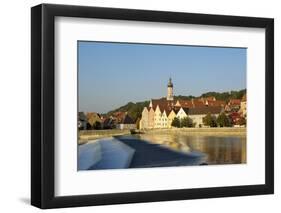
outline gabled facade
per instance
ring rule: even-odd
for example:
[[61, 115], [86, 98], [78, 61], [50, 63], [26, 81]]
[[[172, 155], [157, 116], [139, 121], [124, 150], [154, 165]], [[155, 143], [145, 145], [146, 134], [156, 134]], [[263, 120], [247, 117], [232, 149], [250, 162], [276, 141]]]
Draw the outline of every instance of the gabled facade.
[[162, 114], [159, 106], [157, 104], [156, 110], [155, 108], [154, 119], [154, 128], [161, 128], [161, 124]]
[[149, 112], [147, 108], [148, 107], [144, 107], [143, 111], [142, 112], [142, 116], [140, 122], [140, 129], [145, 129], [149, 128]]
[[187, 108], [183, 108], [181, 107], [176, 116], [176, 117], [180, 119], [180, 120], [186, 118], [188, 116], [187, 113]]
[[167, 128], [168, 126], [168, 117], [166, 111], [164, 110], [161, 117], [161, 128]]
[[173, 84], [170, 78], [167, 87], [167, 94], [166, 98], [155, 99], [151, 99], [150, 103], [148, 108], [144, 107], [140, 124], [141, 129], [167, 128], [172, 128], [171, 124], [175, 117], [179, 118], [180, 120], [187, 117], [191, 118], [196, 127], [203, 126], [203, 118], [209, 113], [216, 117], [223, 111], [230, 112], [241, 108], [241, 113], [246, 116], [246, 95], [242, 100], [238, 99], [231, 99], [227, 105], [225, 101], [220, 100], [216, 100], [216, 98], [212, 96], [208, 97], [194, 98], [181, 100], [181, 99], [176, 100], [173, 95]]
[[168, 116], [168, 122], [167, 127], [170, 128], [172, 127], [172, 122], [177, 115], [174, 110], [171, 110], [171, 111]]
[[150, 129], [154, 128], [154, 115], [155, 113], [152, 107], [149, 109], [148, 116], [148, 128]]
[[86, 114], [87, 122], [92, 128], [96, 123], [102, 124], [101, 123], [102, 121], [100, 115], [98, 113], [94, 112], [89, 112]]

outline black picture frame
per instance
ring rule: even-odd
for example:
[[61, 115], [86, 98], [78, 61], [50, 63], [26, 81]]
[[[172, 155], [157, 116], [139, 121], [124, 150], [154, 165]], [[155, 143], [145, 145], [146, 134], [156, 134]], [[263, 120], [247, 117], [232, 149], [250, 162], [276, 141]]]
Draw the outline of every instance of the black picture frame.
[[[31, 8], [31, 204], [37, 207], [45, 209], [50, 208], [69, 207], [114, 204], [147, 202], [177, 200], [187, 199], [210, 198], [267, 194], [274, 194], [274, 20], [270, 18], [263, 18], [217, 15], [187, 13], [156, 11], [124, 9], [119, 9], [96, 7], [74, 6], [46, 4], [42, 4]], [[55, 107], [54, 62], [55, 56], [54, 52], [55, 48], [54, 39], [54, 21], [57, 16], [70, 17], [93, 18], [137, 21], [190, 24], [245, 27], [258, 28], [264, 28], [266, 33], [265, 63], [265, 87], [266, 91], [265, 130], [265, 184], [260, 185], [230, 186], [209, 188], [187, 189], [122, 193], [62, 196], [58, 197], [54, 196], [55, 182], [54, 160], [55, 112]]]

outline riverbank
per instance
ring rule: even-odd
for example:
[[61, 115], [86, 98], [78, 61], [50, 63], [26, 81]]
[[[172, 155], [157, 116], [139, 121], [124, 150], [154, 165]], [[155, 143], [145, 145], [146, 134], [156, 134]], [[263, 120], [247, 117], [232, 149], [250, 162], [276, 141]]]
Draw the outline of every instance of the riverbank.
[[180, 128], [162, 129], [158, 129], [144, 130], [143, 133], [146, 134], [173, 134], [192, 135], [197, 135], [216, 136], [246, 136], [246, 132], [247, 132], [245, 127], [221, 127], [223, 128], [216, 127], [218, 128]]
[[79, 137], [78, 140], [78, 144], [80, 145], [86, 143], [90, 140], [94, 140], [98, 139], [107, 138], [115, 136], [127, 135], [130, 134], [130, 130], [111, 129], [106, 129], [108, 130], [80, 130], [78, 133]]
[[[246, 138], [246, 128], [244, 127], [223, 127], [221, 128], [179, 128], [163, 129], [159, 129], [141, 130], [142, 135], [143, 134], [175, 134], [185, 135], [218, 136], [245, 136]], [[116, 136], [129, 135], [131, 134], [130, 130], [110, 129], [108, 130], [85, 130], [79, 131], [79, 135], [78, 144], [80, 145], [86, 143], [90, 140], [94, 140], [99, 139]]]

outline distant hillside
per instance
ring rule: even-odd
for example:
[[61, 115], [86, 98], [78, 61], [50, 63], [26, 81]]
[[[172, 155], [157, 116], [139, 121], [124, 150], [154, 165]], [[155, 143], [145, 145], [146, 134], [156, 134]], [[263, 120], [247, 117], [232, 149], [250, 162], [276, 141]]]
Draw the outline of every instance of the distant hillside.
[[[209, 97], [210, 96], [214, 97], [218, 100], [223, 100], [227, 102], [231, 99], [242, 99], [243, 95], [246, 94], [246, 89], [242, 89], [244, 90], [225, 92], [220, 93], [218, 92], [210, 92], [204, 93], [200, 96], [197, 97], [193, 96], [184, 96], [180, 95], [178, 96], [174, 96], [175, 100], [181, 99], [184, 100], [190, 100], [193, 98]], [[118, 108], [108, 112], [106, 115], [110, 116], [111, 115], [115, 112], [121, 111], [122, 112], [128, 112], [129, 115], [135, 120], [136, 120], [141, 117], [141, 114], [144, 107], [149, 107], [149, 102], [151, 101], [148, 100], [136, 103], [130, 102]]]
[[228, 102], [231, 99], [242, 99], [243, 95], [246, 94], [246, 89], [242, 89], [244, 90], [235, 91], [225, 92], [220, 93], [218, 92], [208, 92], [201, 95], [200, 97], [204, 97], [213, 96], [218, 100], [223, 100]]
[[[221, 92], [210, 92], [204, 93], [200, 96], [197, 96], [199, 97], [188, 95], [190, 96], [184, 96], [182, 95], [174, 96], [175, 101], [176, 100], [189, 100], [197, 98], [206, 97], [210, 97], [210, 96], [214, 97], [218, 100], [222, 100], [227, 102], [231, 99], [242, 99], [243, 95], [246, 94], [246, 89], [242, 89], [244, 90], [235, 91], [225, 92], [219, 93]], [[164, 98], [166, 97], [161, 97]]]
[[128, 112], [129, 116], [133, 118], [135, 120], [137, 120], [137, 118], [141, 117], [142, 111], [144, 107], [148, 107], [149, 105], [149, 101], [144, 101], [142, 102], [138, 102], [136, 103], [130, 102], [125, 105], [113, 110], [108, 112], [107, 115], [109, 116], [113, 114], [115, 112], [121, 111], [122, 112]]

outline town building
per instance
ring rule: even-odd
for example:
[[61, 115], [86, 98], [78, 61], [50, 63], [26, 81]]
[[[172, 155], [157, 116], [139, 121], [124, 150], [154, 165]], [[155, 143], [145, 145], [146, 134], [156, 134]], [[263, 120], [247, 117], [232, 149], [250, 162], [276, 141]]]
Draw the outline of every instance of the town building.
[[246, 93], [242, 98], [240, 105], [240, 111], [239, 112], [243, 115], [241, 116], [246, 117], [247, 107], [246, 108], [247, 104], [247, 100]]
[[218, 100], [214, 97], [200, 97], [202, 98], [188, 100], [184, 99], [175, 99], [173, 91], [174, 86], [170, 77], [167, 86], [167, 94], [166, 98], [155, 99], [151, 99], [148, 107], [144, 107], [139, 125], [141, 129], [149, 129], [168, 128], [172, 128], [172, 122], [176, 116], [178, 118], [181, 120], [187, 117], [191, 118], [197, 128], [203, 126], [203, 118], [209, 113], [216, 117], [222, 112], [223, 112], [226, 105], [225, 101]]
[[225, 107], [225, 111], [230, 113], [233, 112], [238, 112], [240, 108], [241, 104], [241, 100], [239, 99], [230, 99], [228, 103]]
[[102, 128], [101, 124], [102, 126], [102, 122], [100, 114], [99, 114], [95, 112], [89, 112], [86, 114], [87, 122], [87, 129], [100, 129]]
[[116, 127], [118, 128], [116, 129], [121, 129], [121, 130], [125, 129], [129, 130], [136, 129], [136, 124], [132, 118], [126, 113], [123, 118], [120, 122], [121, 123], [118, 123]]
[[169, 101], [173, 101], [174, 97], [173, 96], [173, 84], [171, 78], [169, 78], [169, 81], [167, 87], [167, 100]]
[[202, 127], [204, 126], [203, 122], [203, 118], [209, 113], [213, 116], [217, 118], [219, 115], [219, 114], [223, 112], [225, 110], [220, 106], [208, 106], [208, 107], [190, 108], [188, 112], [188, 117], [192, 120], [195, 125], [195, 127]]
[[79, 112], [78, 115], [78, 129], [81, 130], [86, 130], [87, 128], [87, 118], [84, 112]]

